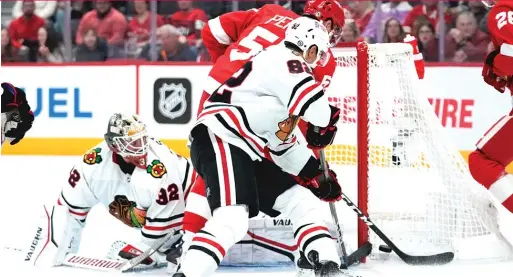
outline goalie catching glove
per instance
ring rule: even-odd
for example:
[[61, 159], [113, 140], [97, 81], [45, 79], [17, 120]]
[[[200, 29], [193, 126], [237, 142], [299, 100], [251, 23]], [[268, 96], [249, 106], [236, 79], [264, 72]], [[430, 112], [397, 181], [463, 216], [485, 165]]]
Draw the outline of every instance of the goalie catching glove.
[[330, 121], [327, 127], [322, 128], [314, 125], [308, 122], [308, 126], [305, 137], [309, 148], [317, 150], [322, 149], [332, 144], [337, 131], [337, 127], [336, 125], [339, 119], [340, 115], [340, 109], [330, 105], [331, 112]]
[[2, 127], [2, 135], [9, 139], [11, 145], [17, 144], [25, 135], [28, 130], [31, 129], [34, 119], [34, 115], [26, 99], [26, 95], [23, 90], [8, 83], [2, 83], [1, 85], [3, 92], [1, 96], [1, 110], [2, 116], [6, 115], [5, 122], [1, 122], [6, 125]]

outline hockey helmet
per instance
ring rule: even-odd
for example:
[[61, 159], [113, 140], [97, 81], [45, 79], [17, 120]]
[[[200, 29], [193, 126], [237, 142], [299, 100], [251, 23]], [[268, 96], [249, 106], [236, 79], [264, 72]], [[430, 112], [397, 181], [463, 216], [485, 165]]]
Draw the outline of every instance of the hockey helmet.
[[345, 20], [344, 10], [338, 1], [334, 0], [310, 0], [305, 3], [303, 11], [304, 14], [313, 16], [323, 23], [331, 21], [332, 28], [329, 33], [331, 47], [335, 46], [341, 38], [342, 32], [342, 27], [344, 26]]
[[115, 113], [110, 118], [107, 131], [104, 136], [106, 142], [112, 151], [124, 158], [124, 160], [133, 164], [141, 168], [146, 168], [146, 160], [148, 144], [146, 125], [140, 120], [138, 115], [127, 115], [120, 113]]
[[317, 58], [313, 63], [309, 64], [313, 66], [319, 64], [323, 66], [327, 63], [329, 57], [328, 52], [330, 40], [326, 28], [319, 21], [306, 17], [300, 17], [290, 22], [286, 31], [284, 41], [285, 45], [290, 44], [294, 45], [294, 48], [301, 50], [303, 54], [303, 58], [306, 58], [307, 51], [313, 46], [317, 46]]
[[484, 0], [480, 1], [487, 7], [490, 8], [494, 6], [497, 2], [497, 0]]

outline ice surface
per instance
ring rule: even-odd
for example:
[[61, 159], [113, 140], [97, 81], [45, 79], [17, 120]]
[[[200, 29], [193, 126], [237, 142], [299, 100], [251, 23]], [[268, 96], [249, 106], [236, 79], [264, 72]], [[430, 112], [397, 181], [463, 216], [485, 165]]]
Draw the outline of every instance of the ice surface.
[[[64, 157], [0, 156], [0, 210], [3, 216], [2, 228], [0, 232], [0, 277], [14, 277], [19, 276], [30, 277], [75, 277], [106, 276], [116, 274], [66, 267], [44, 269], [40, 268], [35, 268], [22, 262], [23, 258], [20, 252], [12, 250], [5, 250], [5, 246], [23, 249], [29, 247], [34, 233], [33, 221], [37, 218], [38, 207], [45, 203], [55, 203], [61, 186], [67, 185], [68, 174], [74, 162], [80, 162], [80, 157]], [[496, 277], [503, 276], [513, 276], [513, 261], [486, 261], [456, 262], [443, 266], [418, 267], [408, 266], [403, 263], [394, 256], [390, 256], [388, 261], [371, 261], [365, 264], [357, 266], [350, 270], [351, 274], [366, 277], [382, 276], [399, 277], [490, 276]], [[105, 207], [99, 206], [92, 209], [89, 215], [88, 222], [84, 230], [80, 253], [89, 256], [103, 257], [113, 241], [119, 240], [131, 241], [138, 240], [138, 232], [127, 227], [112, 218]], [[223, 268], [216, 273], [215, 277], [248, 275], [246, 277], [279, 277], [296, 276], [292, 268]], [[339, 215], [346, 229], [345, 237], [353, 250], [355, 246], [356, 218], [352, 211], [342, 206], [339, 210]], [[164, 270], [155, 270], [143, 273], [129, 273], [124, 275], [169, 276]], [[356, 199], [355, 189], [348, 186], [345, 191], [351, 198]]]

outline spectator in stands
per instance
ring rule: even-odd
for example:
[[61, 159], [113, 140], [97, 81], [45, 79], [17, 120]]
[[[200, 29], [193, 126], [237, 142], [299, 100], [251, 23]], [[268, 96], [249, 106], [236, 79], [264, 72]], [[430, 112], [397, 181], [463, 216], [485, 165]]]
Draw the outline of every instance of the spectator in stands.
[[95, 5], [95, 9], [86, 13], [82, 18], [79, 25], [76, 38], [76, 43], [79, 44], [83, 43], [83, 36], [84, 30], [93, 29], [95, 30], [98, 36], [106, 40], [109, 46], [118, 47], [124, 47], [124, 40], [128, 24], [125, 16], [111, 5], [111, 1], [101, 0], [96, 0]]
[[390, 18], [394, 18], [398, 20], [403, 23], [408, 13], [412, 10], [412, 6], [407, 1], [395, 0], [390, 0], [389, 2], [379, 5], [375, 10], [370, 19], [369, 23], [362, 34], [362, 37], [368, 42], [376, 42], [380, 43], [383, 35], [382, 30], [383, 32], [382, 26], [384, 26], [385, 21]]
[[84, 31], [81, 36], [83, 37], [83, 43], [77, 46], [75, 53], [75, 60], [79, 62], [98, 61], [106, 61], [108, 57], [108, 46], [105, 40], [97, 36], [95, 29], [91, 28]]
[[469, 10], [472, 12], [478, 23], [479, 28], [482, 32], [488, 33], [487, 28], [487, 16], [488, 10], [481, 1], [469, 1], [468, 4]]
[[435, 62], [439, 61], [439, 55], [438, 40], [435, 35], [435, 28], [431, 23], [427, 22], [422, 22], [424, 23], [419, 24], [417, 29], [415, 32], [417, 36], [419, 50], [423, 55], [423, 57], [426, 62]]
[[180, 10], [176, 12], [171, 16], [170, 21], [171, 25], [175, 26], [181, 34], [187, 37], [188, 42], [190, 46], [197, 47], [201, 44], [201, 31], [208, 20], [208, 17], [204, 11], [200, 9], [193, 7], [193, 1], [179, 0], [177, 3]]
[[[71, 37], [75, 38], [80, 21], [86, 11], [84, 1], [71, 1], [70, 29], [71, 33]], [[55, 19], [54, 28], [58, 33], [64, 33], [65, 16], [65, 10], [66, 2], [61, 0], [58, 4], [57, 10], [55, 15]]]
[[[129, 23], [128, 36], [137, 38], [137, 42], [139, 47], [143, 47], [148, 41], [150, 37], [151, 27], [151, 13], [148, 9], [148, 2], [141, 0], [135, 0], [134, 3], [135, 16], [131, 20]], [[161, 15], [157, 15], [157, 27], [164, 25], [164, 20]]]
[[[34, 1], [34, 14], [44, 19], [48, 19], [53, 16], [56, 10], [58, 1]], [[27, 2], [25, 1], [16, 1], [16, 2], [12, 9], [12, 16], [13, 18], [17, 18], [23, 15], [24, 15], [24, 2]]]
[[359, 30], [356, 25], [354, 21], [350, 20], [346, 20], [345, 24], [342, 28], [341, 41], [340, 41], [343, 45], [343, 43], [354, 42], [358, 41], [360, 36], [359, 34]]
[[[412, 35], [417, 35], [413, 32], [418, 28], [418, 24], [422, 23], [421, 21], [424, 17], [428, 19], [430, 23], [434, 26], [437, 34], [439, 33], [440, 28], [439, 24], [438, 1], [432, 0], [421, 0], [423, 4], [415, 6], [409, 13], [405, 19], [403, 25], [403, 27], [406, 33], [412, 33]], [[444, 12], [444, 20], [446, 25], [450, 25], [452, 22], [452, 17], [450, 12]]]
[[60, 63], [64, 61], [64, 49], [60, 38], [53, 28], [41, 27], [38, 31], [38, 38], [39, 46], [37, 54], [37, 61], [39, 62]]
[[404, 38], [405, 38], [406, 34], [401, 24], [398, 19], [393, 18], [389, 18], [385, 23], [384, 33], [383, 38], [383, 43], [394, 43], [403, 42]]
[[[156, 50], [157, 52], [157, 61], [196, 61], [196, 54], [187, 43], [185, 39], [180, 43], [180, 37], [183, 37], [177, 29], [177, 28], [171, 25], [167, 24], [162, 26], [157, 30], [157, 34], [159, 42], [159, 44]], [[143, 49], [140, 56], [141, 59], [151, 60], [150, 45], [146, 45]]]
[[351, 1], [350, 3], [349, 1], [349, 6], [351, 14], [351, 17], [355, 22], [358, 28], [360, 33], [362, 33], [365, 29], [369, 23], [374, 11], [374, 6], [372, 1]]
[[17, 18], [11, 22], [8, 28], [9, 37], [15, 45], [20, 44], [27, 46], [29, 50], [29, 60], [35, 61], [36, 54], [39, 47], [38, 38], [38, 32], [39, 28], [44, 27], [46, 23], [44, 19], [34, 14], [35, 6], [34, 1], [25, 0], [22, 5], [23, 15]]
[[8, 62], [20, 62], [28, 60], [28, 48], [20, 43], [16, 41], [10, 39], [7, 29], [3, 28], [1, 31], [1, 63]]
[[478, 29], [476, 18], [474, 16], [470, 11], [462, 11], [456, 18], [456, 27], [450, 30], [446, 37], [445, 49], [446, 59], [456, 62], [462, 62], [466, 61], [475, 62], [481, 62], [485, 57], [490, 40], [488, 35]]

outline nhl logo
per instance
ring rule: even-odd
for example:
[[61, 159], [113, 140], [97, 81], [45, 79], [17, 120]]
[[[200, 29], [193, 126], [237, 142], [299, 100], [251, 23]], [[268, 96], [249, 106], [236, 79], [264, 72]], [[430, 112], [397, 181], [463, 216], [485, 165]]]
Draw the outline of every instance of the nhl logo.
[[159, 95], [158, 108], [161, 114], [166, 117], [170, 119], [174, 119], [183, 116], [187, 109], [186, 95], [187, 91], [185, 87], [184, 87], [182, 83], [177, 84], [173, 83], [169, 84], [163, 83], [159, 90]]

